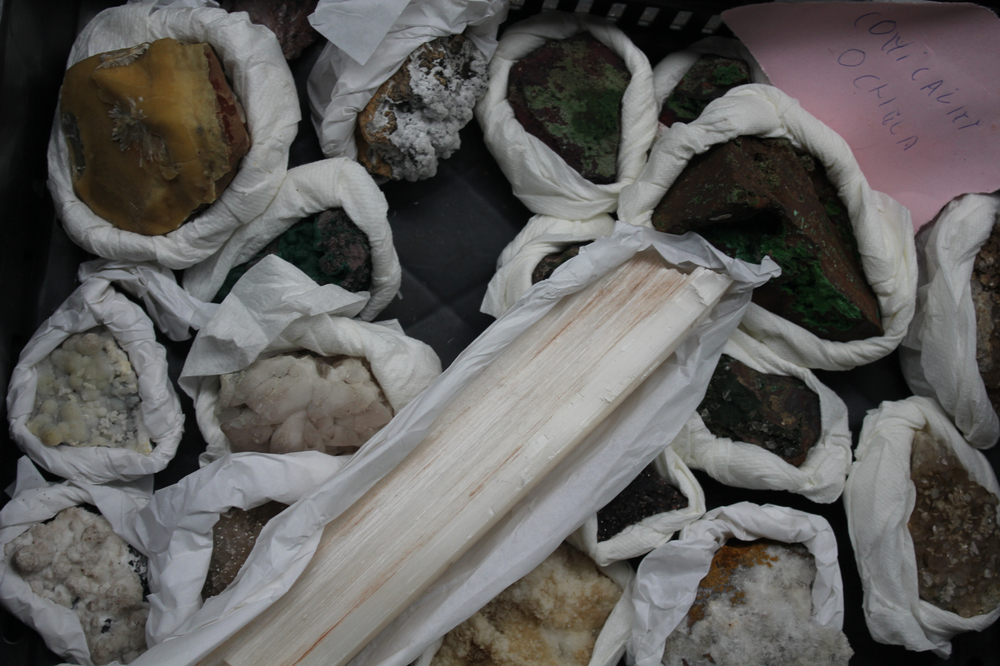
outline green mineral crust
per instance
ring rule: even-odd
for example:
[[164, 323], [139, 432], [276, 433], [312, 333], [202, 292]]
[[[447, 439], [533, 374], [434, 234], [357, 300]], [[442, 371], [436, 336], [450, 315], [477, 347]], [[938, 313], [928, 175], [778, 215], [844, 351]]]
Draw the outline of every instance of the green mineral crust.
[[274, 254], [296, 266], [319, 284], [336, 284], [351, 292], [359, 292], [370, 288], [372, 276], [371, 246], [368, 237], [350, 219], [342, 209], [331, 209], [297, 222], [272, 241], [246, 263], [236, 266], [231, 270], [215, 298], [215, 302], [221, 302], [240, 278], [266, 255]]
[[694, 157], [653, 211], [652, 223], [657, 230], [674, 234], [696, 231], [726, 254], [755, 263], [770, 255], [782, 269], [782, 275], [754, 291], [753, 302], [827, 340], [845, 342], [883, 335], [878, 300], [865, 277], [846, 208], [829, 182], [822, 166], [810, 157], [796, 155], [787, 141], [744, 136], [713, 147], [703, 154]]
[[659, 117], [660, 122], [668, 126], [676, 122], [688, 123], [697, 118], [711, 101], [723, 96], [731, 89], [740, 85], [751, 83], [749, 67], [744, 61], [713, 55], [702, 55], [681, 79], [665, 101]]
[[617, 159], [621, 128], [621, 101], [632, 76], [623, 60], [609, 48], [586, 32], [571, 38], [548, 42], [516, 63], [510, 70], [508, 82], [508, 100], [518, 121], [533, 135], [550, 147], [585, 178], [597, 184], [614, 183], [617, 177]]
[[794, 466], [802, 465], [821, 432], [820, 397], [797, 378], [759, 372], [723, 353], [709, 384], [704, 398], [697, 411], [707, 427], [714, 435], [761, 446]]

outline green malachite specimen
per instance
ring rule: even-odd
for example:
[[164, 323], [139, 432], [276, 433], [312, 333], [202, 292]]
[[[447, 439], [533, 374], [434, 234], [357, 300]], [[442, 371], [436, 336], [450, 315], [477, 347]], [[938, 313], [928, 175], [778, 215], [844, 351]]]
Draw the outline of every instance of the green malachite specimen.
[[604, 541], [618, 534], [627, 527], [653, 515], [686, 508], [689, 502], [685, 496], [658, 473], [652, 465], [648, 465], [628, 486], [597, 513], [598, 522], [597, 541]]
[[268, 254], [275, 254], [296, 266], [319, 284], [336, 284], [351, 292], [363, 291], [370, 288], [372, 276], [371, 249], [369, 239], [350, 219], [342, 209], [331, 209], [297, 222], [267, 245], [247, 262], [232, 269], [215, 297], [215, 302], [221, 302], [244, 273]]
[[571, 38], [548, 42], [516, 63], [510, 70], [508, 82], [508, 100], [517, 119], [528, 132], [542, 140], [585, 178], [597, 184], [614, 183], [617, 177], [617, 159], [621, 128], [621, 101], [631, 78], [630, 72], [620, 57], [587, 32]]
[[751, 83], [749, 67], [744, 61], [713, 55], [702, 55], [685, 74], [665, 101], [658, 120], [668, 127], [677, 121], [687, 123], [697, 118], [711, 101], [723, 96], [731, 89], [737, 86]]
[[723, 354], [709, 383], [705, 397], [697, 410], [706, 426], [714, 435], [760, 446], [795, 466], [802, 464], [821, 433], [820, 397], [798, 378], [759, 372], [730, 356]]
[[590, 243], [576, 243], [570, 245], [563, 251], [559, 253], [553, 253], [542, 258], [533, 271], [531, 277], [532, 284], [548, 279], [555, 270], [557, 268], [570, 259], [577, 256], [581, 247]]
[[653, 211], [652, 223], [657, 230], [674, 234], [696, 231], [725, 253], [755, 263], [770, 255], [782, 269], [782, 275], [753, 292], [753, 302], [824, 339], [845, 342], [883, 335], [878, 301], [864, 275], [846, 208], [829, 182], [821, 165], [810, 157], [795, 154], [788, 141], [744, 136], [713, 147], [702, 155], [695, 156]]

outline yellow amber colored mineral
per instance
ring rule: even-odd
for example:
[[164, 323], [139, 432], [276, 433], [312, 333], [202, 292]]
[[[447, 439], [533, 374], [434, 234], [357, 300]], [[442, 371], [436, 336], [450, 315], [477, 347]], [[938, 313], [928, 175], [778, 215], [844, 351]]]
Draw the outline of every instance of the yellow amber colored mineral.
[[250, 144], [243, 111], [226, 82], [222, 67], [209, 44], [183, 44], [173, 39], [162, 39], [146, 44], [92, 56], [68, 69], [62, 87], [60, 117], [69, 149], [74, 186], [77, 196], [102, 218], [124, 230], [151, 236], [166, 233], [180, 227], [194, 212], [216, 200], [235, 175], [237, 166]]

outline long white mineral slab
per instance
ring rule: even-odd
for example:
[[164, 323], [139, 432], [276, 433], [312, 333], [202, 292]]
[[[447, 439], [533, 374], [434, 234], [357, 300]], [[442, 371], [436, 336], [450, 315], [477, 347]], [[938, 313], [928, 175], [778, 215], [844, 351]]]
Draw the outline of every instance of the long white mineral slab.
[[302, 575], [284, 596], [200, 663], [204, 666], [329, 666], [345, 664], [515, 505], [675, 350], [733, 283], [730, 277], [700, 268], [686, 274], [666, 266], [655, 253], [640, 253], [589, 287], [564, 299], [503, 351], [439, 416], [420, 445], [366, 494], [325, 528], [320, 546]]

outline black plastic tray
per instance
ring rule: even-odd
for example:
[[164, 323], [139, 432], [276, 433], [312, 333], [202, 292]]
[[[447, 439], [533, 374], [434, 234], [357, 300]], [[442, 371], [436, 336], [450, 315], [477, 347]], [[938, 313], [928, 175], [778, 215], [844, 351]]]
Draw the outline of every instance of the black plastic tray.
[[[0, 253], [0, 279], [6, 298], [0, 313], [0, 379], [5, 387], [21, 348], [37, 328], [75, 288], [77, 265], [91, 257], [69, 241], [54, 215], [47, 189], [46, 145], [69, 48], [78, 30], [103, 8], [122, 3], [96, 0], [51, 1], [0, 0], [0, 222], [6, 235]], [[398, 319], [408, 334], [432, 345], [446, 367], [493, 319], [478, 310], [501, 251], [529, 219], [530, 213], [512, 194], [509, 185], [486, 148], [475, 121], [462, 131], [462, 149], [442, 164], [436, 177], [416, 183], [396, 182], [382, 186], [390, 207], [389, 219], [404, 272], [400, 294], [378, 319]], [[842, 503], [821, 506], [791, 493], [750, 491], [725, 487], [698, 473], [709, 508], [744, 501], [784, 505], [826, 517], [836, 530], [845, 589], [845, 631], [856, 654], [850, 663], [861, 666], [890, 663], [983, 666], [1000, 663], [1000, 626], [955, 637], [953, 656], [947, 660], [873, 642], [863, 618], [861, 585], [848, 536]], [[600, 16], [612, 16], [655, 65], [663, 56], [709, 34], [728, 34], [717, 18], [721, 10], [750, 2], [559, 0], [513, 0], [507, 25], [547, 8], [574, 12], [578, 6]], [[895, 355], [849, 372], [817, 372], [818, 377], [846, 400], [855, 441], [866, 413], [886, 400], [899, 400], [910, 395]], [[0, 665], [57, 665], [61, 660], [46, 650], [39, 637], [4, 610], [0, 616]], [[180, 395], [188, 421], [176, 459], [154, 479], [157, 489], [171, 484], [197, 468], [197, 456], [204, 448], [189, 398]], [[303, 120], [292, 148], [290, 167], [323, 158], [304, 103]], [[0, 447], [0, 481], [5, 489], [13, 482], [19, 449], [6, 435]], [[167, 349], [172, 377], [176, 380], [189, 344], [160, 339]], [[300, 91], [320, 49], [317, 44], [292, 65]], [[999, 446], [986, 453], [995, 471], [1000, 467]]]

